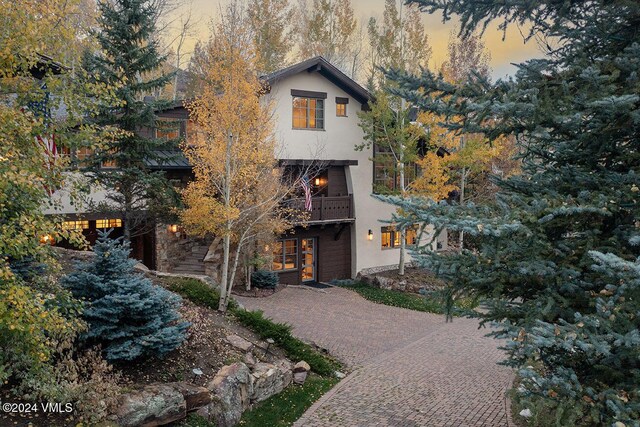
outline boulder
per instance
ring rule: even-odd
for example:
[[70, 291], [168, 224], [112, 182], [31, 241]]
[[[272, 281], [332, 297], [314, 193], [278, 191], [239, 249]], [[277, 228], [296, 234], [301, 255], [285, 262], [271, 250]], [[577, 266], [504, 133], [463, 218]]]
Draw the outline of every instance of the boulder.
[[250, 400], [258, 402], [263, 401], [274, 395], [279, 393], [291, 383], [293, 376], [290, 365], [288, 361], [279, 361], [273, 364], [260, 362], [256, 364], [253, 369], [252, 375], [253, 379], [253, 393]]
[[252, 368], [258, 362], [254, 355], [250, 352], [247, 352], [244, 357], [244, 362], [248, 367]]
[[394, 289], [398, 287], [397, 283], [394, 279], [382, 276], [378, 276], [375, 278], [375, 282], [376, 286], [382, 289], [388, 289], [386, 290]]
[[189, 412], [200, 408], [209, 404], [212, 400], [210, 391], [206, 388], [183, 382], [174, 383], [168, 384], [180, 392], [184, 397], [186, 404], [186, 411]]
[[338, 379], [342, 379], [346, 377], [346, 374], [343, 373], [339, 371], [335, 371], [335, 375]]
[[311, 368], [309, 364], [305, 361], [300, 361], [294, 365], [293, 372], [296, 373], [303, 372], [307, 372], [311, 370]]
[[305, 370], [300, 372], [294, 372], [293, 375], [293, 381], [295, 384], [302, 385], [305, 383], [308, 374]]
[[211, 382], [206, 386], [213, 394], [213, 399], [210, 404], [198, 411], [198, 413], [208, 419], [216, 422], [218, 427], [231, 427], [238, 423], [244, 411], [248, 408], [253, 391], [251, 377], [251, 373], [248, 367], [243, 363], [238, 362], [221, 368]]
[[374, 280], [375, 282], [375, 276], [366, 275], [362, 275], [358, 277], [355, 279], [367, 285], [374, 286], [375, 286]]
[[234, 347], [244, 352], [246, 352], [250, 350], [253, 346], [253, 344], [245, 339], [237, 335], [233, 334], [226, 337], [226, 340]]
[[182, 393], [176, 388], [169, 385], [158, 384], [144, 387], [142, 390], [132, 392], [120, 396], [115, 414], [118, 424], [123, 427], [143, 426], [148, 427], [164, 425], [185, 417], [187, 408], [185, 399]]

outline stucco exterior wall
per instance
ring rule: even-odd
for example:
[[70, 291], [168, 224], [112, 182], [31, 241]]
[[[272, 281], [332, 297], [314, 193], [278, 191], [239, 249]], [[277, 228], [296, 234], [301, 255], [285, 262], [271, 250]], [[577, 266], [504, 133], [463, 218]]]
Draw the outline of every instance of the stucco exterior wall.
[[[274, 103], [276, 122], [276, 135], [279, 145], [278, 158], [285, 159], [358, 160], [358, 166], [346, 166], [347, 185], [354, 198], [356, 220], [351, 232], [352, 244], [352, 272], [353, 278], [360, 270], [382, 266], [391, 266], [398, 263], [400, 249], [381, 249], [381, 220], [389, 220], [395, 208], [372, 197], [373, 165], [372, 160], [372, 149], [357, 151], [354, 146], [363, 142], [363, 131], [358, 125], [359, 119], [357, 115], [362, 106], [352, 97], [317, 72], [308, 72], [304, 71], [273, 84], [269, 97]], [[325, 104], [325, 130], [292, 129], [292, 89], [327, 93]], [[336, 117], [336, 97], [349, 98], [346, 117]], [[373, 240], [369, 241], [367, 235], [369, 230], [373, 230]]]

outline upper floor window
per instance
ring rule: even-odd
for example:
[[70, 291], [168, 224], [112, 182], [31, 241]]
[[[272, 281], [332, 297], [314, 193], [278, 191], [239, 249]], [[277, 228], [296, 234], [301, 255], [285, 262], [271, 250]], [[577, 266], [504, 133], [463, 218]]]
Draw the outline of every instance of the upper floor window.
[[155, 138], [159, 139], [170, 140], [175, 140], [185, 136], [186, 134], [187, 123], [186, 120], [176, 119], [172, 119], [160, 118], [157, 122], [155, 130]]
[[349, 99], [347, 98], [336, 97], [336, 116], [341, 117], [347, 117], [347, 107]]
[[[395, 159], [395, 157], [389, 148], [379, 146], [374, 144], [374, 173], [373, 192], [377, 194], [391, 194], [401, 192], [400, 177], [401, 175], [398, 164]], [[406, 190], [416, 178], [419, 172], [418, 165], [414, 162], [409, 162], [404, 164], [404, 186]]]
[[324, 129], [324, 100], [311, 98], [305, 98], [293, 97], [293, 128], [298, 129]]
[[324, 124], [325, 116], [324, 112], [326, 93], [296, 90], [292, 90], [293, 102], [293, 114], [292, 116], [294, 129], [324, 129]]

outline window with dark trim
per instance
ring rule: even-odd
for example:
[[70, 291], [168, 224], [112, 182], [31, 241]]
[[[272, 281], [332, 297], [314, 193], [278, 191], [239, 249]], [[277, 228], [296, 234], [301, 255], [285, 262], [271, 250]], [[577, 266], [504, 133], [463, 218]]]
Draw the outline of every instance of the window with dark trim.
[[297, 270], [298, 256], [297, 239], [284, 239], [276, 242], [274, 247], [272, 269], [274, 271], [280, 271]]
[[104, 218], [106, 219], [100, 219], [96, 220], [96, 228], [99, 229], [114, 228], [118, 228], [122, 227], [122, 220], [118, 218], [112, 218], [108, 219]]
[[293, 129], [324, 129], [324, 99], [304, 97], [293, 97]]
[[156, 123], [155, 134], [155, 138], [159, 139], [170, 140], [175, 140], [186, 136], [187, 121], [183, 119], [179, 119], [159, 118]]
[[[400, 172], [393, 153], [386, 147], [380, 147], [374, 143], [373, 152], [374, 150], [373, 163], [373, 192], [376, 194], [386, 194], [399, 192], [401, 188], [400, 183]], [[418, 166], [415, 162], [405, 163], [404, 172], [405, 189], [416, 179], [419, 171]]]
[[336, 116], [341, 117], [347, 117], [347, 106], [349, 99], [347, 98], [336, 97]]
[[[381, 249], [391, 249], [400, 247], [400, 240], [401, 232], [397, 230], [392, 226], [381, 227]], [[418, 237], [417, 234], [417, 226], [405, 228], [405, 246], [410, 247], [416, 245]]]

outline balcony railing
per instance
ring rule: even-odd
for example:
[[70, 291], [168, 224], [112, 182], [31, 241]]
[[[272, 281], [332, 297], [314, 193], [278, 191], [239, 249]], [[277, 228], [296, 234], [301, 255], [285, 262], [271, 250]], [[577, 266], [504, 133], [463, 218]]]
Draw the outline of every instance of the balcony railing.
[[[354, 219], [353, 210], [353, 196], [330, 197], [312, 197], [312, 208], [307, 222], [322, 221], [337, 221], [350, 219]], [[295, 199], [290, 199], [285, 202], [288, 207], [304, 211], [305, 209], [305, 198], [297, 198]]]

